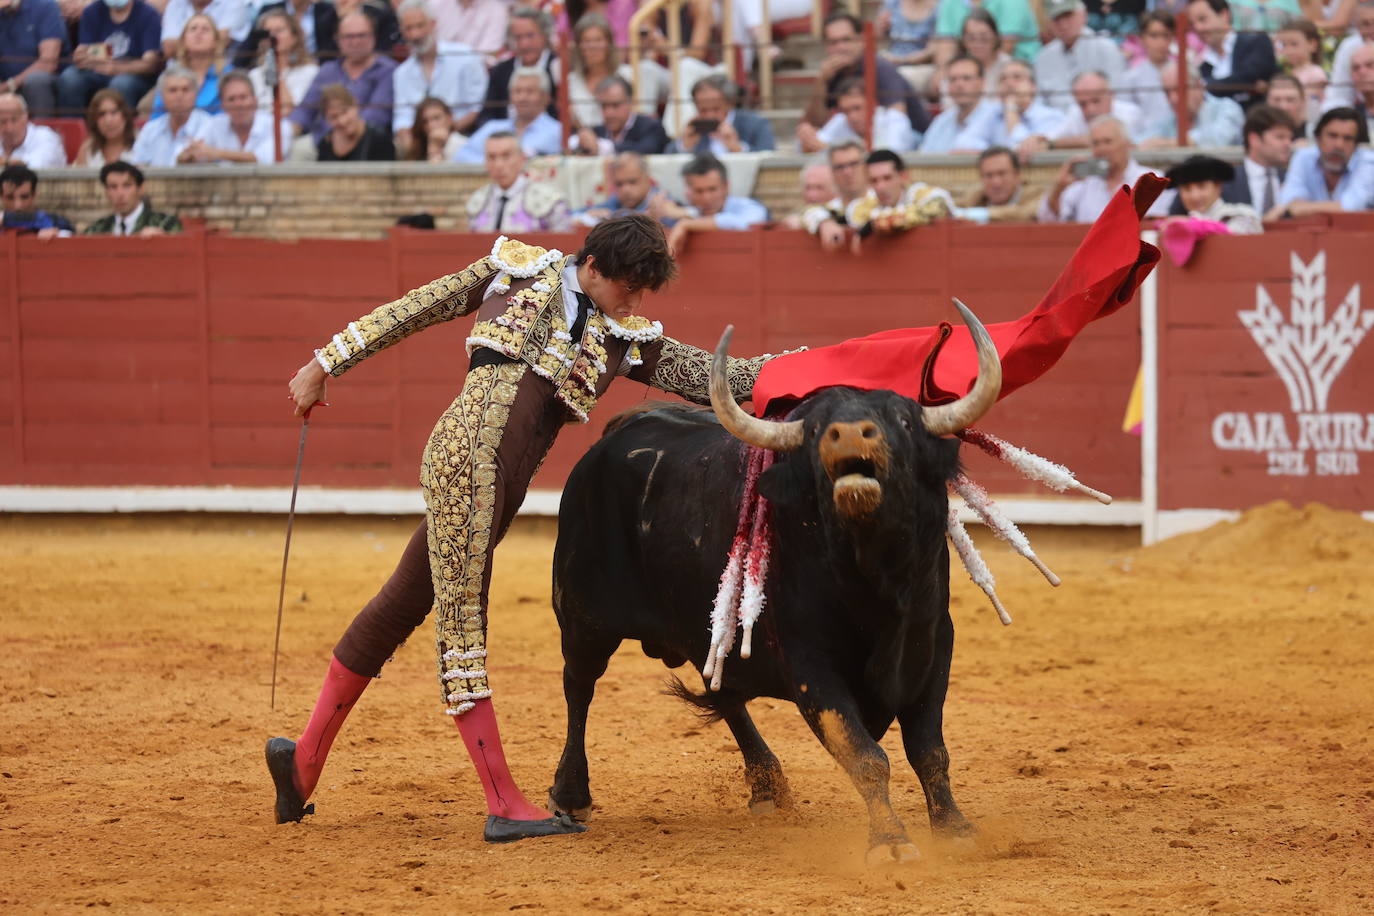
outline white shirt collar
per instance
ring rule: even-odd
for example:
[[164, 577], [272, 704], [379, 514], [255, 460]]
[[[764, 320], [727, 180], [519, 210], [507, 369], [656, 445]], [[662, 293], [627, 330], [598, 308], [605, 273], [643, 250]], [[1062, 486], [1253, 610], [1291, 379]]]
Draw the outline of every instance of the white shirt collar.
[[1205, 49], [1203, 55], [1204, 61], [1210, 63], [1215, 67], [1232, 58], [1238, 34], [1232, 29], [1224, 39], [1222, 51], [1218, 54], [1209, 44]]
[[116, 216], [117, 223], [120, 230], [119, 234], [124, 235], [130, 234], [132, 228], [136, 225], [146, 206], [145, 202], [141, 201], [135, 210], [125, 216]]

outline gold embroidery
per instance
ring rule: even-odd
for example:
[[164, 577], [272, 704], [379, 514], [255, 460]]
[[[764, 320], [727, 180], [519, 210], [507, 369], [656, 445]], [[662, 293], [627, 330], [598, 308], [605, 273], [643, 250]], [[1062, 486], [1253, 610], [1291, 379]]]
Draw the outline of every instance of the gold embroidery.
[[[710, 404], [709, 381], [712, 353], [665, 336], [661, 340], [661, 347], [658, 360], [648, 381], [649, 385], [664, 391], [677, 394], [694, 403], [706, 405]], [[749, 400], [752, 396], [752, 389], [762, 367], [772, 356], [766, 355], [747, 359], [730, 357], [727, 364], [727, 378], [731, 392], [737, 402]]]

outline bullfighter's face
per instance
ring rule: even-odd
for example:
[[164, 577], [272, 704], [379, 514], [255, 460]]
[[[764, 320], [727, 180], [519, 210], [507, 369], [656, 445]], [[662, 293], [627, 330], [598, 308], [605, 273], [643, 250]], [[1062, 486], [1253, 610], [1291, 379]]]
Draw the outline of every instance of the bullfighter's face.
[[593, 300], [600, 311], [616, 320], [624, 319], [633, 315], [639, 307], [644, 293], [643, 289], [630, 286], [623, 281], [606, 278], [596, 267], [595, 258], [589, 256], [584, 265], [579, 266], [578, 279], [585, 293]]

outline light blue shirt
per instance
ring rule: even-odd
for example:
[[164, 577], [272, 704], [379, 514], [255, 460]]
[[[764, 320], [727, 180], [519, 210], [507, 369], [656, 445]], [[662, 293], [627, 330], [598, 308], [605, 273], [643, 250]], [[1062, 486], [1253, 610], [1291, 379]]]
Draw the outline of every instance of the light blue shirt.
[[202, 135], [212, 116], [199, 109], [193, 109], [188, 119], [178, 132], [173, 133], [170, 126], [170, 115], [164, 114], [149, 121], [141, 130], [130, 153], [130, 160], [136, 164], [159, 167], [175, 167], [177, 157], [194, 139]]
[[1337, 201], [1347, 211], [1370, 210], [1374, 205], [1374, 152], [1359, 147], [1339, 181], [1334, 192], [1328, 190], [1318, 151], [1315, 146], [1308, 146], [1293, 153], [1284, 183], [1279, 195], [1279, 204], [1286, 204], [1296, 201]]
[[[1245, 114], [1240, 105], [1232, 99], [1207, 94], [1188, 135], [1190, 145], [1202, 147], [1220, 147], [1241, 145]], [[1155, 122], [1140, 139], [1160, 138], [1175, 139], [1177, 135], [1177, 118], [1171, 111], [1167, 116]]]
[[453, 161], [460, 163], [480, 163], [484, 161], [486, 139], [492, 134], [500, 132], [517, 133], [522, 148], [527, 156], [554, 155], [561, 153], [562, 131], [560, 123], [546, 112], [541, 112], [520, 135], [515, 129], [514, 120], [509, 118], [495, 119], [487, 122], [473, 134], [455, 156]]
[[1048, 105], [1036, 98], [1021, 114], [1018, 124], [1010, 132], [1006, 129], [1003, 106], [998, 106], [995, 129], [992, 144], [1010, 147], [1014, 147], [1031, 136], [1049, 137], [1057, 131], [1065, 119], [1065, 112], [1052, 106]]
[[960, 123], [958, 109], [955, 105], [945, 109], [931, 122], [921, 141], [919, 151], [925, 153], [945, 153], [956, 150], [963, 151], [984, 149], [990, 145], [999, 126], [1000, 105], [985, 98], [972, 110], [964, 121]]
[[[731, 195], [727, 198], [721, 211], [714, 215], [716, 226], [720, 230], [742, 231], [767, 221], [769, 217], [768, 209], [759, 202], [749, 198], [739, 197]], [[693, 216], [700, 216], [700, 210], [694, 208], [688, 208]]]
[[479, 111], [487, 91], [489, 78], [481, 54], [464, 44], [455, 42], [439, 42], [432, 79], [427, 80], [419, 60], [413, 55], [398, 65], [393, 74], [393, 133], [413, 128], [418, 105], [427, 95], [439, 98], [448, 105], [455, 120]]

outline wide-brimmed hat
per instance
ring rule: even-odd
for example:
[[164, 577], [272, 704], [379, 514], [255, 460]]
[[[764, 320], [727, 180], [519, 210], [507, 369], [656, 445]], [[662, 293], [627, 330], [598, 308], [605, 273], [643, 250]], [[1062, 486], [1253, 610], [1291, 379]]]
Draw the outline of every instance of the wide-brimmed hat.
[[1215, 181], [1223, 184], [1232, 180], [1235, 175], [1234, 167], [1223, 160], [1214, 157], [1202, 155], [1194, 155], [1170, 169], [1165, 175], [1175, 187], [1207, 181]]
[[1062, 15], [1074, 12], [1080, 9], [1086, 9], [1085, 5], [1082, 0], [1050, 0], [1045, 4], [1046, 15], [1048, 19], [1052, 20]]

